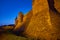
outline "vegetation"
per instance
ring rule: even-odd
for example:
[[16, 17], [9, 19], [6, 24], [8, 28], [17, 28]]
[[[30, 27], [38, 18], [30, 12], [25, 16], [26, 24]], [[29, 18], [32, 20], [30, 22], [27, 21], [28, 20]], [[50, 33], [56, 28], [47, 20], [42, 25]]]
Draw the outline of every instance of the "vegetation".
[[30, 38], [20, 37], [22, 36], [17, 36], [11, 33], [8, 33], [11, 31], [7, 32], [9, 31], [2, 33], [0, 33], [0, 40], [31, 40]]

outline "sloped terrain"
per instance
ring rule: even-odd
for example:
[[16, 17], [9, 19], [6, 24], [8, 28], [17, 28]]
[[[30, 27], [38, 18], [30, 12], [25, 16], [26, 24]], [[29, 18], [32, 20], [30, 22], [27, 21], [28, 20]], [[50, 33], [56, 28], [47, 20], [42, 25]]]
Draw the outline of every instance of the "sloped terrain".
[[13, 34], [8, 32], [3, 32], [5, 33], [0, 33], [0, 40], [32, 40], [32, 39], [19, 36], [17, 36]]

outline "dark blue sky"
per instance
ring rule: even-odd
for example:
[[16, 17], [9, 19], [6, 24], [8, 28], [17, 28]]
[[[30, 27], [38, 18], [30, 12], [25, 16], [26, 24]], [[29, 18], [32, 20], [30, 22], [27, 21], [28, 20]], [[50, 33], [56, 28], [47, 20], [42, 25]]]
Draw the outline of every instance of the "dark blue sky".
[[32, 0], [0, 0], [0, 25], [9, 24], [14, 24], [15, 19], [18, 14], [19, 11], [20, 13], [20, 11], [24, 13], [22, 14], [25, 14], [32, 9]]

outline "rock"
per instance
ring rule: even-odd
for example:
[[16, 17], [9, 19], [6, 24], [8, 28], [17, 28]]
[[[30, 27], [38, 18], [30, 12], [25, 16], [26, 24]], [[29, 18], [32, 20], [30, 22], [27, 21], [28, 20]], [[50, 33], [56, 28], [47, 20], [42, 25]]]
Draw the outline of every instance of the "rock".
[[15, 22], [15, 26], [14, 30], [18, 30], [21, 26], [23, 21], [24, 14], [23, 16], [22, 12], [19, 12], [18, 17], [16, 17]]
[[58, 12], [60, 13], [60, 0], [54, 0], [54, 5]]
[[[32, 10], [25, 15], [22, 15], [22, 13], [17, 17], [15, 23], [16, 25], [15, 30], [19, 31], [20, 34], [22, 32], [23, 35], [29, 38], [32, 38], [36, 40], [56, 40], [60, 39], [60, 13], [59, 9], [60, 11], [59, 6], [56, 6], [56, 2], [57, 4], [56, 0], [33, 0], [32, 6]], [[59, 3], [59, 2], [58, 1], [58, 3]]]
[[[18, 35], [23, 36], [23, 33], [26, 29], [29, 23], [32, 16], [32, 10], [25, 15], [24, 16], [22, 20], [24, 21], [20, 22], [18, 22], [22, 19], [17, 20], [19, 18], [16, 18], [15, 21], [16, 19], [15, 23], [15, 28], [13, 30], [14, 34]], [[21, 16], [19, 16], [20, 19]]]
[[24, 27], [25, 25], [26, 29], [33, 15], [32, 10], [30, 11], [24, 16], [23, 21]]
[[[60, 24], [60, 21], [59, 20], [60, 20], [60, 15], [59, 12], [56, 9], [53, 2], [54, 2], [54, 0], [53, 1], [52, 0], [33, 0], [32, 11], [33, 12], [33, 16], [31, 18], [30, 21], [27, 27], [26, 27], [26, 30], [24, 31], [24, 33], [26, 37], [29, 37], [30, 38], [40, 39], [40, 40], [56, 40], [59, 39], [60, 36], [60, 33], [59, 30], [60, 30], [60, 25], [59, 25]], [[50, 3], [49, 3], [50, 2]], [[51, 3], [52, 3], [52, 4]], [[52, 5], [52, 6], [51, 6]], [[53, 8], [53, 9], [52, 9]]]
[[[18, 30], [17, 28], [19, 28], [20, 29], [21, 26], [26, 27], [29, 24], [29, 22], [32, 16], [32, 10], [25, 15], [24, 15], [24, 17], [23, 17], [22, 21], [23, 20], [22, 22], [19, 22], [21, 19], [18, 19], [17, 17], [15, 23], [16, 24], [16, 28]], [[17, 27], [17, 25], [19, 24], [19, 27]], [[22, 18], [20, 15], [19, 18], [21, 17]], [[18, 19], [18, 20], [17, 19]], [[20, 24], [19, 23], [20, 23]]]
[[33, 15], [34, 13], [36, 16], [37, 13], [42, 11], [43, 10], [44, 12], [44, 9], [47, 9], [48, 12], [49, 7], [48, 9], [48, 4], [47, 0], [41, 0], [43, 1], [39, 0], [33, 0], [33, 4], [32, 2], [33, 6], [32, 4]]

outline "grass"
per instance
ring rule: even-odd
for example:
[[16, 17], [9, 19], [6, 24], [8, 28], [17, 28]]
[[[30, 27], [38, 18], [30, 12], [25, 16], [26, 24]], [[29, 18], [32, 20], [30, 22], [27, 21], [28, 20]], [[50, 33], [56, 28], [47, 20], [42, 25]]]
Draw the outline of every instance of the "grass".
[[0, 40], [32, 40], [32, 39], [24, 37], [14, 35], [14, 34], [7, 32], [3, 32], [5, 33], [0, 33]]

